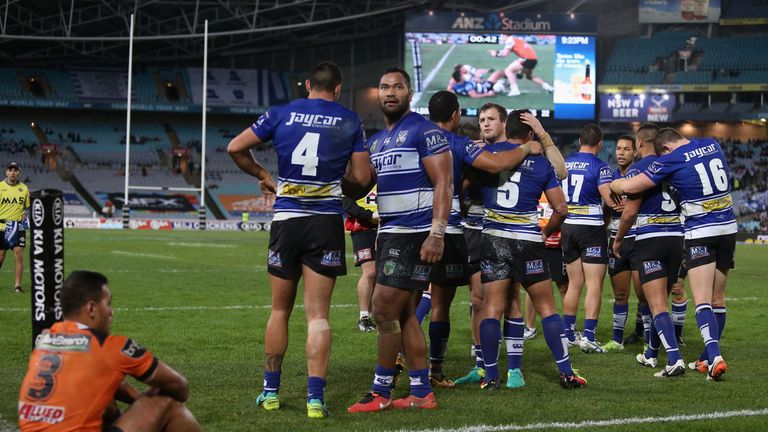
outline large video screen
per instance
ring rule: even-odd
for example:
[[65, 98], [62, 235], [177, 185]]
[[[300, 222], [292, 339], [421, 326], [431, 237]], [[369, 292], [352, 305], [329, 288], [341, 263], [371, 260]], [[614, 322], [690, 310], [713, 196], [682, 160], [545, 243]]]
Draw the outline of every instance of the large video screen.
[[424, 112], [432, 95], [439, 90], [450, 90], [457, 94], [462, 108], [470, 115], [485, 103], [495, 102], [509, 109], [530, 109], [538, 111], [541, 116], [559, 119], [593, 119], [596, 95], [595, 36], [585, 36], [542, 34], [482, 33], [446, 33], [406, 32], [405, 37], [405, 69], [411, 74], [415, 92], [412, 107], [415, 111]]

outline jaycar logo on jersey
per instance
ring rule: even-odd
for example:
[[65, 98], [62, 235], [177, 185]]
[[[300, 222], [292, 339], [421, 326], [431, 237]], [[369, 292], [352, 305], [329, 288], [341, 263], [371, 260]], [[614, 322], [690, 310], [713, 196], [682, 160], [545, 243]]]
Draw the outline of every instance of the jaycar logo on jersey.
[[577, 170], [584, 170], [588, 168], [589, 167], [589, 163], [585, 162], [566, 162], [566, 166], [568, 171]]
[[711, 154], [715, 153], [717, 150], [716, 146], [714, 143], [707, 146], [695, 149], [695, 150], [684, 153], [685, 158], [685, 162], [687, 162], [694, 158], [699, 158]]
[[593, 247], [587, 247], [585, 253], [586, 257], [601, 257], [602, 255], [602, 247], [600, 246], [597, 246]]
[[39, 405], [20, 402], [18, 404], [19, 421], [20, 420], [35, 422], [42, 422], [50, 424], [57, 424], [64, 420], [65, 414], [65, 408], [57, 406]]
[[646, 275], [647, 274], [648, 274], [660, 271], [663, 269], [661, 264], [659, 260], [654, 260], [652, 261], [644, 261], [643, 264], [643, 269]]
[[284, 125], [289, 126], [295, 124], [300, 124], [306, 127], [321, 127], [326, 128], [335, 126], [343, 119], [340, 117], [335, 117], [318, 114], [308, 114], [295, 112], [291, 112], [289, 120]]
[[537, 274], [544, 273], [544, 264], [542, 259], [536, 259], [538, 260], [526, 261], [526, 275]]
[[325, 266], [332, 267], [337, 267], [341, 266], [341, 250], [331, 250], [329, 251], [324, 251], [319, 265]]

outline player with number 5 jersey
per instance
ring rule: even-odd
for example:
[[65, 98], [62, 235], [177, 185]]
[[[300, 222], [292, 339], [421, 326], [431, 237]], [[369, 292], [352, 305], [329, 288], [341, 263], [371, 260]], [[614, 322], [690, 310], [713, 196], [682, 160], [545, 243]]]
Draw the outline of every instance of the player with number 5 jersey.
[[656, 146], [669, 152], [651, 163], [641, 174], [632, 178], [614, 181], [610, 188], [617, 193], [637, 193], [645, 191], [667, 180], [679, 193], [682, 213], [685, 217], [685, 261], [696, 306], [696, 319], [705, 344], [706, 358], [691, 364], [692, 368], [708, 372], [708, 379], [719, 380], [727, 368], [720, 351], [719, 341], [725, 322], [725, 288], [728, 271], [734, 267], [735, 238], [737, 226], [730, 193], [730, 175], [725, 156], [718, 142], [710, 138], [686, 140], [676, 129], [668, 128], [658, 131], [654, 142]]
[[[342, 186], [358, 186], [356, 191], [345, 191], [345, 195], [356, 199], [362, 197], [370, 186], [372, 176], [360, 118], [336, 102], [341, 92], [342, 75], [340, 67], [331, 62], [322, 62], [315, 67], [306, 83], [308, 98], [295, 100], [286, 105], [273, 107], [254, 124], [230, 142], [228, 151], [241, 170], [259, 178], [264, 195], [277, 194], [275, 214], [270, 231], [268, 266], [272, 296], [272, 307], [264, 338], [265, 360], [264, 389], [255, 402], [265, 410], [275, 410], [281, 406], [278, 397], [282, 363], [288, 341], [288, 320], [293, 308], [299, 278], [304, 277], [304, 302], [307, 321], [307, 355], [308, 377], [307, 413], [310, 418], [325, 418], [328, 412], [324, 403], [325, 380], [331, 345], [331, 336], [328, 318], [331, 297], [336, 277], [346, 274], [345, 244], [342, 214]], [[271, 176], [255, 159], [249, 149], [271, 140], [278, 155], [278, 185], [274, 183]], [[344, 175], [351, 160], [349, 174]]]

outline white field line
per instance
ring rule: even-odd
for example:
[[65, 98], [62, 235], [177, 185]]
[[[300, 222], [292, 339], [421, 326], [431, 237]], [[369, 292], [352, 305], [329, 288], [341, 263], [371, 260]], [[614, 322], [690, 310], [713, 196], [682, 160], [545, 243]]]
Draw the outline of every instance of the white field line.
[[[443, 65], [454, 49], [458, 45], [452, 45], [446, 53], [442, 57], [439, 61], [431, 71], [424, 81], [422, 87], [425, 91], [429, 85], [436, 75], [441, 69]], [[421, 97], [423, 92], [418, 92], [413, 95], [413, 98], [411, 104], [416, 105], [419, 101]]]
[[661, 417], [641, 417], [619, 418], [604, 420], [589, 420], [581, 422], [566, 422], [534, 423], [522, 425], [512, 424], [492, 426], [488, 425], [465, 426], [458, 428], [447, 429], [443, 428], [414, 430], [410, 429], [399, 429], [400, 432], [476, 432], [493, 432], [518, 431], [544, 429], [575, 429], [622, 426], [638, 424], [686, 422], [740, 417], [763, 416], [768, 415], [768, 409], [760, 409], [756, 410], [720, 411], [700, 414], [683, 414]]
[[[212, 310], [239, 310], [262, 309], [270, 309], [272, 305], [225, 305], [221, 306], [152, 306], [133, 308], [118, 307], [112, 308], [116, 311], [143, 312], [141, 311], [188, 311], [197, 310], [201, 311]], [[20, 312], [29, 311], [31, 307], [24, 307], [22, 308], [0, 308], [0, 313], [5, 312]], [[757, 297], [742, 297], [738, 298], [726, 298], [726, 301], [747, 301], [764, 300]], [[357, 308], [358, 304], [332, 304], [330, 308]], [[461, 305], [465, 306], [471, 303], [467, 301], [455, 301], [453, 305]], [[303, 304], [296, 304], [295, 307], [300, 309], [304, 307]]]
[[143, 253], [137, 252], [121, 251], [117, 250], [113, 250], [112, 253], [114, 254], [126, 256], [139, 257], [150, 258], [175, 260], [176, 258], [172, 256], [156, 254]]
[[171, 246], [185, 247], [208, 248], [232, 248], [236, 245], [228, 244], [204, 243], [181, 242], [170, 242], [164, 244]]

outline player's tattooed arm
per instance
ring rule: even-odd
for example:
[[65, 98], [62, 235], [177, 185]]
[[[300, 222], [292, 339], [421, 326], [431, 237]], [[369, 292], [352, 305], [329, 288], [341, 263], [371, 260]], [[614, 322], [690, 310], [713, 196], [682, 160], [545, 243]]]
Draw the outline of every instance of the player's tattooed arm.
[[265, 357], [265, 369], [270, 372], [279, 371], [281, 368], [284, 356], [285, 355], [279, 354], [271, 354], [267, 353]]

